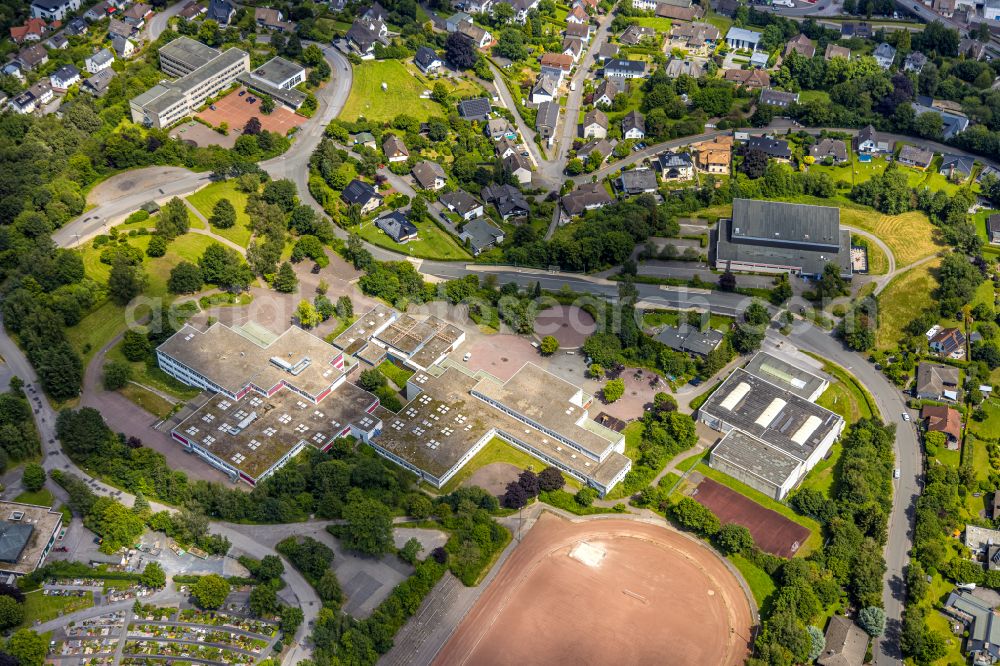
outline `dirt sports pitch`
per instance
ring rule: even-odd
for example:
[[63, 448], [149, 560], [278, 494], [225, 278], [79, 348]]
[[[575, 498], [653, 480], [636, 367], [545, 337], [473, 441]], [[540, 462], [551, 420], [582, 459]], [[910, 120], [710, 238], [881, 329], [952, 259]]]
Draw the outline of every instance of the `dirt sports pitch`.
[[713, 551], [691, 538], [659, 525], [619, 519], [572, 522], [545, 512], [518, 546], [435, 659], [435, 665], [566, 664], [628, 664], [719, 665], [742, 664], [747, 656], [753, 613], [740, 582]]
[[781, 557], [789, 558], [793, 556], [800, 546], [810, 536], [810, 531], [805, 527], [794, 522], [774, 511], [764, 507], [712, 479], [705, 478], [697, 487], [694, 499], [711, 510], [723, 524], [733, 523], [745, 526], [751, 533], [757, 546], [765, 551]]

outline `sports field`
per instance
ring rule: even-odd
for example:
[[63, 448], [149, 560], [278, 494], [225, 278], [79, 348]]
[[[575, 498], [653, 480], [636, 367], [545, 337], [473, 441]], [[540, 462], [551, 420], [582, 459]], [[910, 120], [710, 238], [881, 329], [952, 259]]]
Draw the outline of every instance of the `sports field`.
[[663, 526], [627, 520], [595, 520], [572, 522], [544, 512], [504, 565], [433, 662], [438, 665], [563, 664], [742, 664], [747, 656], [753, 618], [750, 602], [738, 579], [715, 552], [697, 540]]

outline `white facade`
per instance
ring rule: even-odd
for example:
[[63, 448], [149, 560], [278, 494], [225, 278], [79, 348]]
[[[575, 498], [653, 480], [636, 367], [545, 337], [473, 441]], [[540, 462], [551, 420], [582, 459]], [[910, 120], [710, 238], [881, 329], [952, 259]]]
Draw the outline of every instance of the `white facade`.
[[43, 0], [34, 2], [30, 5], [31, 15], [34, 18], [41, 18], [48, 21], [65, 19], [68, 14], [80, 9], [80, 0], [63, 0], [47, 1]]

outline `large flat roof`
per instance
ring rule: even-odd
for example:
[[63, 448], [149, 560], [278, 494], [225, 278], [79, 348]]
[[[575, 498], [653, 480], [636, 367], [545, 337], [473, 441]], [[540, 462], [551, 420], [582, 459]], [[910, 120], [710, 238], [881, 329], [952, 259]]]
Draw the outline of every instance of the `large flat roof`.
[[718, 458], [750, 473], [776, 486], [782, 486], [799, 466], [801, 461], [739, 430], [733, 429], [710, 451], [713, 459]]
[[417, 372], [409, 382], [422, 392], [396, 415], [383, 409], [376, 412], [384, 421], [383, 431], [372, 443], [439, 479], [459, 462], [481, 439], [494, 429], [507, 433], [567, 467], [606, 486], [631, 462], [624, 456], [612, 451], [601, 464], [575, 452], [549, 435], [497, 409], [470, 393], [485, 379], [485, 373], [471, 374], [456, 366], [434, 366], [429, 372]]
[[295, 75], [300, 72], [304, 72], [305, 68], [301, 65], [287, 60], [279, 56], [276, 56], [251, 72], [254, 77], [265, 81], [276, 87]]
[[248, 54], [240, 49], [230, 48], [215, 58], [207, 62], [188, 74], [176, 80], [173, 84], [186, 91], [193, 89], [206, 80], [217, 75], [224, 70], [243, 59], [248, 58]]
[[177, 104], [185, 99], [181, 91], [169, 84], [157, 84], [152, 87], [131, 100], [132, 103], [142, 108], [158, 113]]
[[421, 322], [407, 314], [403, 314], [383, 330], [374, 336], [379, 341], [408, 355], [417, 355], [430, 345], [429, 354], [435, 349], [439, 350], [429, 362], [433, 362], [443, 351], [457, 340], [463, 333], [461, 329], [435, 316], [431, 316]]
[[255, 479], [265, 472], [298, 444], [304, 442], [321, 449], [340, 436], [353, 423], [365, 430], [370, 430], [377, 420], [367, 412], [377, 401], [377, 397], [350, 383], [345, 382], [318, 405], [306, 401], [291, 390], [283, 389], [268, 398], [253, 392], [236, 402], [221, 394], [215, 396], [175, 428], [175, 432], [201, 447], [219, 459]]
[[47, 507], [15, 502], [0, 502], [0, 571], [22, 575], [29, 574], [37, 567], [46, 548], [61, 523], [62, 514]]
[[399, 311], [386, 305], [378, 304], [360, 317], [333, 340], [332, 344], [346, 353], [352, 355], [356, 354], [366, 346], [373, 333], [382, 329], [400, 315]]
[[315, 397], [337, 381], [344, 372], [332, 363], [342, 355], [340, 350], [298, 327], [291, 327], [272, 340], [254, 339], [253, 332], [216, 323], [204, 331], [187, 324], [159, 347], [158, 351], [194, 370], [219, 386], [235, 394], [250, 383], [266, 391], [283, 381]]
[[744, 368], [748, 372], [785, 390], [795, 394], [807, 400], [817, 391], [822, 389], [828, 384], [828, 380], [767, 352], [758, 352]]
[[762, 242], [770, 245], [807, 247], [811, 249], [823, 249], [836, 252], [839, 246], [840, 217], [839, 208], [749, 199], [734, 199], [733, 204], [731, 238], [733, 242]]
[[160, 56], [178, 61], [193, 70], [206, 64], [220, 55], [220, 51], [188, 37], [180, 36], [160, 48], [158, 52]]
[[703, 414], [719, 419], [742, 431], [799, 460], [806, 460], [832, 430], [840, 428], [843, 420], [840, 416], [776, 385], [762, 379], [742, 369], [736, 369], [699, 409]]
[[738, 237], [731, 237], [730, 230], [734, 228], [735, 221], [724, 218], [719, 221], [716, 234], [716, 265], [732, 262], [739, 264], [753, 264], [784, 267], [788, 270], [798, 270], [805, 274], [819, 275], [829, 262], [840, 266], [842, 275], [850, 275], [852, 266], [850, 257], [851, 237], [849, 229], [839, 230], [839, 247], [835, 250], [825, 249], [810, 249], [803, 246], [785, 246], [760, 242], [744, 242]]

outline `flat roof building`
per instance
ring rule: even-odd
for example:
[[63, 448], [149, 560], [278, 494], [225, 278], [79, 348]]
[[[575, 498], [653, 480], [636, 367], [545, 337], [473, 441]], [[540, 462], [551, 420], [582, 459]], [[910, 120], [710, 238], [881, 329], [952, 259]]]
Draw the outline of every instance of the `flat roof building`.
[[182, 36], [167, 43], [158, 50], [160, 67], [167, 75], [180, 77], [190, 73], [218, 57], [222, 52], [188, 37]]
[[54, 545], [62, 524], [62, 513], [47, 507], [16, 502], [0, 502], [0, 574], [20, 576], [29, 574], [42, 565]]
[[777, 500], [783, 499], [821, 459], [825, 457], [845, 426], [843, 418], [797, 394], [770, 382], [744, 369], [736, 369], [698, 410], [698, 420], [726, 434], [711, 452], [709, 465]]
[[829, 386], [829, 380], [777, 356], [764, 352], [758, 352], [744, 368], [748, 372], [785, 390], [794, 393], [800, 397], [811, 402], [815, 402]]
[[304, 67], [296, 63], [277, 56], [250, 72], [242, 74], [238, 77], [239, 81], [249, 88], [260, 93], [268, 95], [293, 110], [298, 110], [307, 98], [305, 93], [294, 88], [306, 80], [306, 71]]
[[849, 231], [840, 227], [839, 208], [736, 198], [733, 203], [733, 217], [720, 219], [717, 230], [713, 237], [716, 247], [715, 267], [720, 270], [747, 271], [776, 273], [785, 272], [814, 276], [822, 274], [827, 263], [839, 265], [843, 277], [850, 278], [852, 274], [850, 254], [851, 240]]

